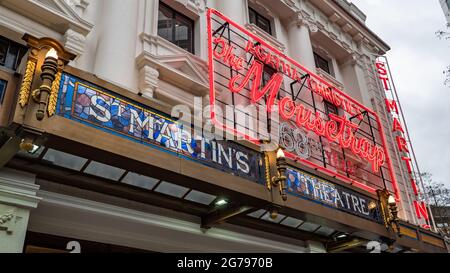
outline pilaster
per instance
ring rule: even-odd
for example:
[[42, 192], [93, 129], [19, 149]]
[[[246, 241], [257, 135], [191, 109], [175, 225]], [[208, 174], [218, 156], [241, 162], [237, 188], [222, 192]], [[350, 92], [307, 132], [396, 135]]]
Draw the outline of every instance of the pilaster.
[[35, 184], [35, 175], [6, 168], [2, 168], [0, 171], [0, 253], [21, 253], [23, 250], [23, 246], [28, 225], [28, 222], [31, 209], [36, 208], [41, 198], [36, 196], [39, 186]]
[[315, 33], [319, 30], [317, 26], [310, 18], [305, 12], [298, 12], [289, 18], [290, 23], [288, 25], [289, 52], [292, 57], [310, 70], [315, 72], [315, 64], [312, 45], [310, 37], [310, 33]]
[[135, 60], [136, 54], [136, 47], [138, 39], [138, 25], [139, 5], [141, 1], [128, 1], [125, 7], [124, 2], [120, 0], [106, 0], [103, 5], [102, 15], [100, 23], [97, 27], [101, 30], [98, 37], [94, 69], [93, 73], [100, 77], [123, 87], [133, 92], [138, 92], [137, 83], [138, 72], [136, 66]]

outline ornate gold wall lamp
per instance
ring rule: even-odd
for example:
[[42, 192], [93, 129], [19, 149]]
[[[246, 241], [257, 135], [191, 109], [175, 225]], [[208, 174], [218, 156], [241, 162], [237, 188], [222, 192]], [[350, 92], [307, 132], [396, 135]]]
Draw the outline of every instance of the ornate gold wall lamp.
[[[37, 120], [43, 120], [47, 109], [48, 117], [55, 115], [56, 110], [56, 106], [62, 72], [65, 65], [77, 56], [67, 51], [58, 41], [48, 37], [38, 38], [25, 34], [22, 38], [27, 44], [30, 49], [28, 55], [26, 67], [19, 94], [19, 104], [23, 109], [29, 102], [30, 95], [37, 104], [36, 116]], [[33, 85], [35, 86], [33, 91], [31, 91]]]
[[273, 187], [278, 187], [281, 196], [284, 202], [287, 200], [287, 187], [286, 182], [287, 178], [285, 174], [286, 173], [287, 165], [286, 159], [283, 151], [279, 146], [276, 153], [276, 175], [271, 178], [270, 169], [270, 157], [267, 151], [265, 154], [265, 159], [266, 167], [265, 165], [266, 175], [266, 183], [267, 189], [271, 191]]
[[392, 228], [395, 225], [397, 232], [398, 236], [401, 237], [401, 232], [399, 223], [398, 212], [398, 208], [396, 202], [396, 201], [393, 195], [389, 195], [388, 200], [389, 209], [391, 214], [391, 219], [390, 217], [389, 222]]
[[385, 189], [377, 191], [380, 200], [381, 206], [381, 211], [384, 219], [385, 225], [388, 230], [391, 228], [395, 233], [395, 230], [397, 234], [400, 238], [401, 237], [401, 233], [398, 215], [398, 209], [397, 204], [395, 198], [390, 192]]
[[279, 191], [282, 198], [285, 202], [287, 199], [287, 195], [286, 191], [287, 189], [286, 182], [287, 178], [285, 174], [286, 174], [287, 165], [285, 155], [282, 149], [280, 148], [279, 148], [276, 155], [276, 160], [277, 172], [276, 176], [272, 177], [272, 184], [279, 187]]
[[[47, 106], [48, 99], [52, 91], [52, 86], [56, 76], [58, 72], [58, 56], [56, 50], [51, 47], [46, 54], [44, 62], [41, 68], [42, 71], [40, 75], [42, 82], [38, 89], [35, 89], [32, 93], [32, 97], [39, 105], [38, 109], [36, 113], [36, 118], [41, 121], [45, 115], [45, 110]], [[55, 90], [56, 92], [59, 90]]]

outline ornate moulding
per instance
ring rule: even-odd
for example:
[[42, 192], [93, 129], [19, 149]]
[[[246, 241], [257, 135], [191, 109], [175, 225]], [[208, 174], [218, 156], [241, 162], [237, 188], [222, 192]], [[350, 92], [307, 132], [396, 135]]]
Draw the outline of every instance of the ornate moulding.
[[144, 49], [136, 59], [137, 66], [139, 70], [139, 87], [142, 94], [147, 97], [153, 97], [158, 87], [159, 80], [163, 80], [169, 83], [179, 87], [195, 95], [203, 96], [208, 94], [209, 89], [208, 85], [209, 81], [206, 75], [208, 70], [206, 62], [200, 58], [183, 50], [169, 42], [158, 36], [154, 36], [141, 33], [140, 37], [148, 50]]
[[[60, 37], [52, 37], [61, 40], [64, 44], [72, 53], [79, 54], [83, 54], [86, 38], [94, 26], [94, 25], [83, 19], [81, 15], [88, 5], [87, 0], [3, 0], [2, 5], [10, 10], [15, 12], [47, 28], [49, 32], [58, 33]], [[44, 33], [31, 25], [25, 21], [21, 22], [21, 17], [8, 18], [7, 16], [0, 16], [0, 24], [7, 25], [13, 20], [20, 21], [13, 27], [20, 33], [28, 33], [36, 37], [49, 36], [49, 33]]]
[[[162, 81], [169, 83], [194, 95], [199, 95], [203, 96], [208, 94], [209, 87], [207, 63], [201, 58], [182, 49], [157, 35], [157, 28], [158, 2], [151, 0], [145, 0], [142, 7], [144, 8], [143, 15], [144, 27], [139, 35], [139, 45], [137, 51], [136, 64], [139, 71], [139, 88], [142, 95], [149, 98], [154, 98], [157, 96], [164, 96], [164, 92], [158, 92]], [[206, 1], [202, 0], [167, 0], [166, 3], [174, 5], [182, 5], [187, 8], [193, 17], [198, 17], [201, 24], [203, 14], [206, 9]]]

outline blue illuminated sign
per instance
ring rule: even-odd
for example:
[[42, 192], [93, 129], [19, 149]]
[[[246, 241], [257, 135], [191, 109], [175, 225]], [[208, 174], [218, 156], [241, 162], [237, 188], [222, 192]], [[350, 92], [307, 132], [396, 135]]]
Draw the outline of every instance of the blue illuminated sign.
[[123, 97], [71, 75], [64, 73], [61, 79], [58, 101], [57, 114], [65, 117], [119, 136], [195, 161], [250, 180], [259, 181], [262, 171], [261, 157], [260, 153], [235, 143], [228, 141], [210, 140], [198, 135], [192, 135], [192, 128], [186, 126], [165, 114]]

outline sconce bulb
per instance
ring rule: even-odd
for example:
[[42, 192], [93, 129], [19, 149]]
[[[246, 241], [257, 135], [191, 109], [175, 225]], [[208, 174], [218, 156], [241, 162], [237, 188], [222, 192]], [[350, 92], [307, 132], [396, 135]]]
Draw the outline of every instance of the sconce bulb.
[[50, 48], [50, 49], [46, 54], [45, 58], [51, 57], [55, 59], [58, 59], [58, 55], [55, 49], [54, 48]]
[[373, 201], [371, 201], [368, 205], [368, 209], [371, 210], [375, 209], [377, 206], [375, 202]]
[[279, 148], [276, 155], [277, 159], [281, 158], [285, 158], [285, 155], [282, 149], [280, 148]]
[[396, 201], [393, 195], [389, 195], [388, 199], [388, 203], [389, 205], [393, 205], [396, 204]]

